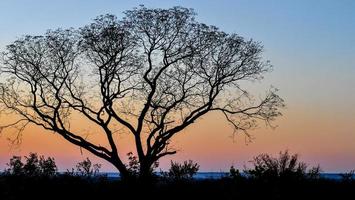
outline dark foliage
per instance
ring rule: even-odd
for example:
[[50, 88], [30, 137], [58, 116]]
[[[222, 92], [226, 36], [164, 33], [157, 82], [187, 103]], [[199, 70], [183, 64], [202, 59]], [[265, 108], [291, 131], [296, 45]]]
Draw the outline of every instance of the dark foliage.
[[129, 163], [128, 161], [128, 166], [127, 168], [130, 173], [133, 177], [137, 177], [139, 174], [139, 169], [140, 167], [138, 158], [135, 156], [134, 156], [132, 152], [128, 152], [130, 153], [127, 153], [128, 159]]
[[259, 199], [344, 199], [352, 196], [355, 182], [352, 178], [354, 171], [345, 174], [346, 181], [341, 181], [326, 179], [319, 177], [319, 167], [311, 169], [307, 171], [304, 163], [298, 161], [298, 157], [284, 152], [277, 159], [270, 156], [257, 156], [254, 160], [255, 164], [253, 169], [249, 169], [249, 177], [241, 174], [237, 168], [231, 167], [230, 176], [215, 180], [190, 180], [198, 170], [200, 166], [192, 161], [186, 161], [182, 164], [171, 162], [171, 168], [167, 174], [168, 180], [164, 177], [148, 184], [139, 181], [131, 182], [97, 176], [95, 165], [88, 159], [78, 163], [73, 173], [57, 174], [53, 176], [33, 176], [37, 173], [52, 174], [50, 170], [43, 170], [44, 166], [52, 170], [55, 163], [53, 158], [47, 159], [34, 153], [25, 158], [26, 162], [22, 162], [20, 157], [15, 156], [10, 160], [9, 167], [6, 172], [0, 175], [0, 199], [28, 199], [33, 197], [37, 200], [46, 199], [67, 199], [69, 194], [71, 199], [102, 199], [111, 198], [118, 194], [122, 197], [129, 197], [129, 199], [148, 199], [152, 198], [155, 200], [180, 199]]
[[171, 161], [171, 166], [168, 172], [163, 172], [163, 177], [171, 180], [178, 181], [187, 180], [191, 180], [193, 177], [198, 171], [200, 166], [196, 163], [195, 163], [191, 160], [187, 161], [184, 161], [183, 164]]
[[229, 178], [236, 179], [240, 179], [244, 178], [241, 174], [239, 170], [240, 169], [238, 169], [233, 166], [231, 166], [229, 173]]
[[278, 158], [273, 157], [267, 154], [261, 154], [257, 156], [252, 160], [253, 168], [244, 170], [248, 178], [256, 179], [270, 182], [271, 181], [298, 181], [302, 179], [315, 179], [319, 178], [321, 170], [319, 166], [308, 169], [307, 164], [303, 162], [299, 161], [297, 154], [290, 155], [288, 151], [280, 152]]
[[26, 155], [25, 158], [25, 163], [23, 163], [21, 157], [19, 156], [14, 156], [9, 160], [11, 161], [7, 164], [8, 168], [8, 169], [5, 170], [5, 174], [16, 176], [21, 176], [36, 177], [40, 176], [49, 177], [56, 175], [57, 171], [57, 166], [56, 166], [54, 158], [50, 157], [49, 156], [46, 160], [43, 156], [37, 157], [39, 156], [35, 153], [30, 153], [28, 157]]
[[88, 177], [92, 176], [96, 176], [99, 172], [100, 167], [101, 169], [101, 164], [92, 164], [91, 160], [88, 158], [87, 158], [81, 162], [79, 162], [76, 166], [76, 170], [78, 174], [78, 175], [82, 176], [86, 176]]
[[352, 181], [354, 181], [355, 177], [355, 170], [351, 170], [351, 171], [341, 174], [342, 180], [343, 181], [347, 182]]
[[19, 156], [13, 156], [10, 160], [10, 162], [6, 164], [9, 168], [5, 170], [6, 175], [7, 174], [16, 175], [22, 175], [23, 173], [23, 165], [24, 165], [21, 160], [21, 157]]
[[72, 168], [71, 171], [67, 170], [68, 171], [64, 174], [67, 176], [77, 176], [83, 178], [91, 178], [99, 176], [99, 172], [101, 167], [101, 164], [93, 164], [89, 158], [86, 158], [86, 159], [76, 164], [75, 169]]

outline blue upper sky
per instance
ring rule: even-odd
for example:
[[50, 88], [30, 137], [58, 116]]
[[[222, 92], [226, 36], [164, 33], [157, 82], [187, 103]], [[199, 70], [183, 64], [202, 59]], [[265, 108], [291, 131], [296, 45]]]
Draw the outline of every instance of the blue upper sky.
[[[275, 68], [275, 72], [270, 75], [271, 83], [279, 87], [287, 100], [299, 103], [307, 103], [319, 102], [321, 98], [325, 107], [335, 104], [344, 103], [354, 105], [355, 95], [355, 1], [351, 0], [227, 0], [206, 1], [202, 0], [183, 1], [173, 0], [138, 1], [132, 0], [128, 1], [110, 0], [103, 1], [97, 0], [59, 0], [55, 1], [39, 0], [2, 0], [0, 4], [0, 48], [21, 35], [28, 34], [43, 34], [47, 29], [73, 27], [78, 27], [89, 23], [92, 19], [101, 14], [110, 13], [122, 16], [122, 12], [142, 4], [148, 7], [164, 7], [181, 6], [195, 9], [198, 14], [197, 19], [204, 23], [217, 26], [227, 32], [235, 32], [246, 37], [261, 41], [265, 47], [265, 57], [271, 60]], [[295, 95], [295, 91], [302, 91], [300, 95]]]
[[73, 27], [78, 27], [89, 23], [92, 19], [101, 14], [110, 13], [122, 16], [122, 12], [142, 4], [148, 7], [162, 7], [181, 6], [195, 9], [198, 14], [197, 19], [207, 24], [215, 25], [227, 32], [235, 32], [243, 36], [260, 41], [264, 44], [267, 58], [271, 60], [277, 69], [279, 65], [286, 70], [290, 67], [305, 68], [310, 76], [316, 75], [321, 76], [329, 72], [340, 73], [344, 72], [345, 77], [349, 70], [354, 73], [355, 33], [355, 1], [349, 0], [271, 0], [267, 1], [261, 0], [226, 0], [206, 1], [202, 0], [188, 1], [167, 0], [161, 1], [138, 1], [132, 0], [128, 1], [110, 0], [103, 1], [95, 0], [62, 0], [58, 1], [36, 0], [2, 0], [0, 4], [0, 47], [2, 48], [11, 41], [24, 34], [43, 34], [47, 29]]

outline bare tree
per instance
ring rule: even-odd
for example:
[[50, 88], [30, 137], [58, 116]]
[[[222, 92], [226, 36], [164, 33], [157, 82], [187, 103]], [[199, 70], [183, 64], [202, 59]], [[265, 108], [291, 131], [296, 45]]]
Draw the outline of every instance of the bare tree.
[[[161, 157], [177, 153], [169, 145], [172, 137], [208, 113], [221, 112], [236, 131], [241, 131], [248, 135], [247, 130], [256, 127], [259, 121], [270, 122], [280, 115], [279, 108], [284, 106], [283, 101], [272, 88], [261, 101], [256, 100], [241, 86], [242, 82], [260, 80], [271, 67], [269, 63], [262, 60], [262, 47], [260, 43], [245, 39], [235, 34], [228, 34], [213, 26], [209, 26], [195, 21], [195, 13], [189, 9], [178, 7], [167, 9], [151, 9], [140, 7], [125, 12], [125, 16], [121, 21], [112, 15], [99, 16], [93, 23], [78, 29], [48, 31], [44, 36], [26, 36], [9, 45], [3, 55], [1, 70], [2, 75], [8, 78], [1, 84], [0, 99], [4, 113], [14, 113], [20, 116], [19, 120], [11, 124], [4, 124], [1, 128], [18, 127], [21, 132], [30, 122], [60, 135], [70, 142], [113, 164], [120, 172], [123, 177], [129, 177], [129, 173], [117, 150], [118, 143], [114, 136], [114, 127], [120, 126], [122, 131], [127, 131], [133, 136], [140, 167], [140, 176], [147, 176], [151, 171], [151, 166]], [[85, 138], [83, 134], [70, 129], [71, 117], [80, 115], [100, 127], [108, 142], [108, 147], [101, 146]]]

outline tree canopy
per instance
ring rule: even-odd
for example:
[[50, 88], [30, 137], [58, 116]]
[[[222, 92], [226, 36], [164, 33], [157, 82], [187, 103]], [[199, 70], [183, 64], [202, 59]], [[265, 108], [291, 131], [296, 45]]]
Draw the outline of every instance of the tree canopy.
[[[151, 166], [162, 157], [177, 152], [168, 146], [174, 136], [203, 116], [212, 112], [220, 112], [236, 131], [246, 132], [262, 121], [269, 123], [281, 114], [279, 110], [284, 106], [283, 100], [276, 94], [277, 89], [271, 88], [263, 99], [255, 99], [241, 83], [247, 81], [261, 80], [266, 72], [270, 71], [272, 65], [262, 58], [263, 46], [258, 42], [248, 40], [236, 34], [225, 33], [216, 27], [197, 22], [193, 10], [180, 7], [175, 7], [168, 9], [150, 9], [142, 6], [125, 12], [125, 17], [118, 19], [113, 15], [108, 14], [97, 17], [92, 23], [80, 28], [50, 30], [41, 36], [25, 36], [8, 45], [2, 56], [1, 75], [7, 79], [0, 84], [0, 101], [3, 113], [13, 113], [21, 118], [10, 124], [4, 124], [1, 128], [20, 127], [20, 131], [31, 123], [52, 131], [60, 135], [72, 144], [79, 146], [113, 164], [124, 177], [130, 174], [117, 149], [118, 139], [114, 137], [114, 126], [118, 126], [129, 132], [134, 139], [140, 168], [140, 175], [144, 176], [151, 171]], [[71, 117], [79, 115], [99, 126], [109, 145], [105, 147], [88, 140], [80, 132], [73, 132], [70, 128], [70, 124], [76, 121]]]

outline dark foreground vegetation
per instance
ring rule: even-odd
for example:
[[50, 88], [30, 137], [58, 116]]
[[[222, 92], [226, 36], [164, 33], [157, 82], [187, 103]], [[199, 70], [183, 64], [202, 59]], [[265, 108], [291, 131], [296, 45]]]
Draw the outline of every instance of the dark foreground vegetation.
[[50, 169], [55, 166], [52, 158], [37, 157], [33, 154], [26, 158], [26, 162], [22, 163], [18, 158], [10, 160], [9, 167], [0, 177], [0, 199], [156, 199], [253, 199], [352, 199], [355, 188], [355, 182], [352, 172], [343, 175], [343, 180], [336, 180], [320, 178], [320, 167], [308, 168], [306, 164], [298, 161], [297, 155], [290, 155], [284, 151], [277, 159], [266, 154], [260, 155], [252, 159], [253, 167], [246, 169], [241, 174], [237, 168], [231, 167], [229, 174], [220, 179], [197, 180], [192, 178], [193, 174], [197, 172], [199, 166], [191, 161], [180, 164], [172, 162], [171, 168], [159, 176], [153, 176], [149, 182], [137, 179], [133, 180], [114, 180], [98, 174], [99, 165], [94, 165], [88, 159], [78, 164], [76, 168], [60, 174]]

